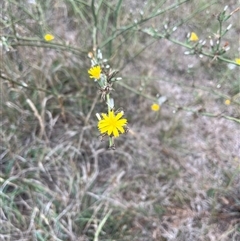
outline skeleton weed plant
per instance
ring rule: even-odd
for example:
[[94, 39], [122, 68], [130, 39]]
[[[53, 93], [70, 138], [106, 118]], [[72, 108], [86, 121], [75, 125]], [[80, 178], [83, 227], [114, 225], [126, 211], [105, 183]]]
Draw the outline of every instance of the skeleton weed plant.
[[101, 116], [98, 112], [96, 115], [98, 119], [98, 128], [100, 133], [101, 141], [105, 136], [109, 136], [109, 149], [115, 149], [114, 138], [119, 137], [119, 135], [127, 132], [128, 130], [127, 123], [127, 119], [123, 118], [124, 112], [121, 108], [115, 111], [114, 99], [110, 97], [111, 92], [114, 88], [112, 86], [114, 82], [121, 80], [121, 77], [115, 77], [118, 71], [112, 70], [108, 64], [107, 65], [107, 60], [103, 60], [101, 51], [99, 49], [96, 54], [95, 50], [94, 53], [89, 53], [88, 55], [91, 60], [91, 67], [88, 71], [89, 77], [95, 80], [96, 84], [98, 85], [99, 91], [101, 95], [101, 100], [105, 101], [107, 108], [107, 113], [102, 113]]

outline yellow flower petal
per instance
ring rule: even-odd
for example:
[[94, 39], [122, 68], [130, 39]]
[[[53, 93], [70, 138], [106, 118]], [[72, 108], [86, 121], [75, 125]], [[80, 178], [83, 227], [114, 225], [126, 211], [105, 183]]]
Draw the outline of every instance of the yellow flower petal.
[[154, 111], [158, 111], [160, 109], [160, 105], [156, 103], [154, 103], [153, 105], [152, 103], [151, 110]]
[[239, 66], [240, 64], [240, 58], [236, 58], [235, 61]]
[[194, 42], [199, 40], [199, 39], [196, 33], [195, 32], [191, 32], [191, 34], [189, 40]]
[[117, 129], [122, 133], [124, 133], [124, 128], [121, 126], [117, 127]]
[[116, 127], [115, 129], [114, 127], [113, 132], [114, 137], [118, 137], [119, 135], [119, 133]]
[[121, 118], [123, 116], [123, 112], [122, 111], [118, 113], [116, 117], [117, 120]]
[[50, 34], [46, 34], [44, 37], [45, 41], [49, 41], [48, 42], [53, 40], [54, 38], [54, 36]]
[[101, 75], [101, 68], [98, 64], [98, 66], [95, 66], [89, 69], [88, 72], [90, 78], [99, 79], [100, 79]]

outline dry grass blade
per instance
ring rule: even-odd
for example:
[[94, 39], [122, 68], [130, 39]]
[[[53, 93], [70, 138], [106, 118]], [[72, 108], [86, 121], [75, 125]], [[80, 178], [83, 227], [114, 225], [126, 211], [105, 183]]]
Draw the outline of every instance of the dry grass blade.
[[42, 137], [43, 135], [46, 139], [47, 137], [45, 131], [45, 127], [44, 120], [40, 114], [39, 113], [33, 102], [29, 99], [26, 100], [26, 101], [29, 105], [33, 112], [36, 118], [38, 119], [40, 127], [40, 133], [39, 135], [41, 139]]

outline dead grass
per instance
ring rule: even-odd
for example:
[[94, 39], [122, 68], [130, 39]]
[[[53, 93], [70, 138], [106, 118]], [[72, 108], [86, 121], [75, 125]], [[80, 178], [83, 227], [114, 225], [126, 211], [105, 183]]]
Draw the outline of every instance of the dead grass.
[[[110, 59], [111, 66], [119, 68], [124, 83], [136, 92], [130, 90], [120, 84], [115, 86], [114, 96], [119, 106], [124, 106], [130, 125], [130, 132], [117, 140], [115, 152], [107, 150], [107, 143], [99, 141], [95, 113], [103, 111], [103, 104], [96, 95], [96, 87], [87, 76], [88, 63], [87, 52], [91, 50], [93, 18], [91, 14], [91, 1], [46, 1], [37, 5], [9, 0], [3, 4], [2, 16], [4, 20], [3, 35], [9, 38], [9, 52], [2, 48], [1, 81], [1, 143], [0, 162], [1, 166], [0, 211], [0, 240], [9, 241], [40, 240], [105, 241], [109, 240], [164, 241], [169, 240], [188, 241], [236, 241], [240, 239], [240, 177], [239, 173], [240, 153], [240, 132], [239, 123], [223, 118], [222, 114], [240, 119], [239, 106], [236, 102], [227, 107], [224, 103], [226, 97], [239, 95], [239, 68], [230, 70], [226, 63], [214, 62], [210, 59], [184, 55], [184, 48], [174, 44], [165, 39], [154, 39], [141, 32], [141, 28], [152, 26], [161, 30], [166, 23], [172, 27], [193, 13], [208, 1], [190, 1], [143, 24], [123, 31], [122, 26], [126, 26], [141, 18], [139, 11], [143, 10], [145, 16], [151, 15], [158, 3], [164, 8], [176, 1], [123, 2], [122, 8], [117, 13], [117, 1], [103, 1], [98, 20], [101, 27], [99, 42], [105, 56]], [[205, 39], [216, 32], [216, 16], [228, 3], [230, 12], [238, 7], [235, 1], [220, 1], [205, 10], [195, 14], [172, 35], [179, 40], [184, 40], [188, 32], [194, 31]], [[230, 20], [233, 26], [226, 39], [232, 47], [228, 56], [239, 57], [239, 11]], [[169, 101], [163, 104], [159, 113], [150, 113], [151, 100], [146, 99], [143, 95], [158, 95], [165, 95]], [[46, 31], [54, 34], [56, 43], [68, 43], [70, 47], [47, 44], [41, 38]], [[14, 40], [11, 19], [14, 23], [15, 29], [20, 37], [39, 38], [29, 47], [30, 40]], [[202, 116], [204, 112], [216, 114], [214, 117]]]

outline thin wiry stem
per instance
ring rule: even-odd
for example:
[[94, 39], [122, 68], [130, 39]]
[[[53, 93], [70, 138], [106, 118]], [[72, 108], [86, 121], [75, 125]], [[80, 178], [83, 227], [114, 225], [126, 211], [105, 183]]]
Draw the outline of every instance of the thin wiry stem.
[[[164, 104], [175, 108], [177, 111], [182, 110], [189, 112], [191, 112], [195, 114], [204, 116], [213, 117], [220, 117], [240, 123], [240, 119], [230, 116], [222, 114], [223, 113], [213, 113], [196, 110], [193, 109], [188, 107], [180, 106], [176, 104], [172, 103], [168, 101], [168, 102]], [[144, 97], [150, 100], [155, 101], [156, 101], [156, 98], [153, 97], [145, 94], [129, 86], [124, 83], [120, 82], [116, 82], [120, 85], [127, 89], [136, 94]]]
[[95, 9], [95, 0], [92, 0], [91, 5], [92, 14], [94, 19], [94, 24], [92, 33], [93, 45], [93, 50], [96, 51], [97, 47], [97, 17]]

